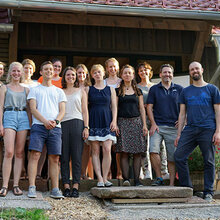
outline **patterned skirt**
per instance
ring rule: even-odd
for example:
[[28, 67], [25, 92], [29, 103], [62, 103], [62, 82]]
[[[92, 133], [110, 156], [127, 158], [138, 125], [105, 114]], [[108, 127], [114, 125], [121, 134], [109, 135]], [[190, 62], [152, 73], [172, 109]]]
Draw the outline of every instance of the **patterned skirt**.
[[117, 137], [116, 152], [120, 152], [133, 153], [131, 154], [146, 152], [147, 148], [147, 145], [145, 137], [143, 135], [143, 125], [142, 121], [140, 117], [137, 117], [133, 118], [118, 118], [118, 124], [120, 135]]

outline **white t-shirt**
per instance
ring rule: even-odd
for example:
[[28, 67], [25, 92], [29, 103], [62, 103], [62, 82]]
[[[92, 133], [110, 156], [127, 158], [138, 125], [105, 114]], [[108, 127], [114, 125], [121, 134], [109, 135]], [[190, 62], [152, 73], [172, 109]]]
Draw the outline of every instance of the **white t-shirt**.
[[[28, 100], [32, 99], [36, 99], [37, 109], [41, 115], [48, 120], [55, 120], [57, 116], [59, 113], [59, 103], [62, 102], [66, 102], [67, 100], [65, 94], [62, 89], [59, 88], [53, 85], [49, 87], [45, 86], [44, 86], [40, 84], [36, 87], [31, 88], [27, 98]], [[38, 120], [33, 116], [33, 121], [32, 125], [35, 124], [43, 124], [42, 122]], [[61, 127], [60, 123], [57, 127]]]
[[25, 87], [31, 89], [29, 88], [35, 87], [39, 85], [40, 85], [40, 83], [36, 81], [32, 81], [34, 82], [30, 84], [20, 83], [21, 86]]

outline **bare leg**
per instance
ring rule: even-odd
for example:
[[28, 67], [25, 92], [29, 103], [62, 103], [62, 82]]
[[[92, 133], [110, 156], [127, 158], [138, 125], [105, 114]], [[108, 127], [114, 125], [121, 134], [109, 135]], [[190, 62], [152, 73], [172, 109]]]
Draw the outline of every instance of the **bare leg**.
[[5, 129], [4, 142], [5, 147], [5, 151], [4, 156], [2, 169], [3, 177], [3, 182], [2, 187], [4, 187], [8, 188], [8, 184], [11, 172], [12, 165], [12, 161], [14, 154], [14, 146], [16, 134], [16, 133], [17, 132], [12, 129]]
[[32, 150], [29, 155], [28, 168], [29, 185], [30, 186], [35, 186], [35, 182], [37, 171], [37, 167], [38, 163], [41, 153], [42, 152], [34, 151]]
[[73, 186], [74, 189], [75, 187], [78, 191], [79, 185], [78, 183], [74, 183]]
[[98, 141], [91, 141], [92, 151], [92, 159], [93, 165], [97, 178], [98, 178], [98, 182], [103, 182], [103, 178], [101, 174], [100, 156], [100, 145]]
[[170, 176], [170, 186], [174, 186], [175, 176], [176, 171], [175, 170], [175, 163], [170, 161], [168, 161], [168, 168]]
[[117, 174], [116, 179], [122, 179], [122, 175], [121, 162], [121, 154], [120, 153], [116, 153], [116, 160], [117, 170]]
[[156, 153], [150, 153], [150, 158], [152, 166], [156, 173], [157, 178], [158, 177], [161, 177], [161, 162], [160, 155]]
[[55, 188], [59, 188], [59, 155], [50, 155], [48, 156], [49, 160], [49, 175], [51, 179], [52, 189]]
[[103, 142], [102, 143], [103, 156], [102, 165], [103, 179], [104, 183], [107, 181], [107, 177], [110, 169], [111, 163], [111, 150], [112, 142], [111, 140], [107, 140]]
[[0, 172], [2, 172], [2, 168], [3, 158], [3, 148], [4, 146], [3, 141], [0, 141]]
[[20, 178], [22, 168], [23, 164], [24, 147], [25, 145], [27, 133], [29, 131], [25, 130], [21, 130], [23, 131], [18, 131], [16, 135], [15, 155], [14, 170], [14, 186], [18, 186]]
[[47, 153], [47, 149], [45, 144], [44, 143], [44, 147], [43, 147], [41, 155], [38, 163], [37, 172], [37, 176], [41, 177], [42, 170], [46, 159]]

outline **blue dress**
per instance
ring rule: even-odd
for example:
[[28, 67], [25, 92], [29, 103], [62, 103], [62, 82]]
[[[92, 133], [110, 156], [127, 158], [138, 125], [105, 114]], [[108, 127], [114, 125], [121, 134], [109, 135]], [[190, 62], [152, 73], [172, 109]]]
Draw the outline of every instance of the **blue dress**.
[[112, 122], [111, 101], [111, 90], [109, 86], [107, 86], [103, 89], [100, 90], [95, 88], [94, 86], [90, 86], [89, 93], [88, 92], [89, 110], [89, 127], [90, 127], [88, 140], [91, 141], [101, 141], [112, 140], [114, 145], [116, 142], [116, 137], [115, 132], [111, 132], [110, 127], [110, 123]]

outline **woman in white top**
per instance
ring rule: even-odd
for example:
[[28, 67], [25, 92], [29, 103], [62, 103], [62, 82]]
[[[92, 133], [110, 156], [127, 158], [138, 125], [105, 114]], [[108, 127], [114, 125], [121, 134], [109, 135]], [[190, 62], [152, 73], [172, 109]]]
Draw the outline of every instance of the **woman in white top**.
[[[89, 174], [87, 171], [89, 166], [92, 168], [92, 172], [93, 170], [91, 162], [89, 165], [89, 162], [89, 161], [91, 157], [91, 145], [87, 144], [89, 143], [84, 143], [84, 147], [82, 157], [82, 164], [81, 175], [81, 179], [86, 179], [93, 178], [93, 174], [92, 176], [89, 176]], [[78, 64], [76, 67], [77, 78], [78, 82], [80, 88], [84, 89], [86, 87], [91, 85], [91, 83], [88, 69], [87, 68], [84, 64]]]
[[[89, 134], [88, 119], [87, 96], [86, 92], [82, 89], [77, 87], [76, 74], [76, 70], [72, 67], [66, 67], [63, 73], [62, 82], [62, 86], [67, 98], [66, 109], [65, 115], [61, 123], [62, 131], [62, 144], [61, 167], [61, 171], [62, 181], [64, 185], [64, 197], [79, 197], [78, 189], [80, 181], [81, 171], [81, 163], [84, 141], [88, 138]], [[70, 157], [72, 160], [72, 192], [70, 189], [70, 172], [69, 165]]]
[[109, 86], [114, 88], [118, 88], [120, 85], [121, 79], [117, 76], [119, 76], [119, 62], [114, 58], [109, 58], [109, 59], [105, 61], [105, 65], [107, 78], [105, 80], [105, 84]]
[[30, 89], [32, 87], [34, 87], [40, 84], [40, 83], [36, 82], [38, 81], [33, 81], [31, 78], [33, 75], [36, 69], [35, 64], [33, 61], [33, 60], [28, 59], [24, 59], [22, 62], [22, 63], [24, 70], [24, 74], [23, 78], [24, 78], [21, 84], [21, 85]]

